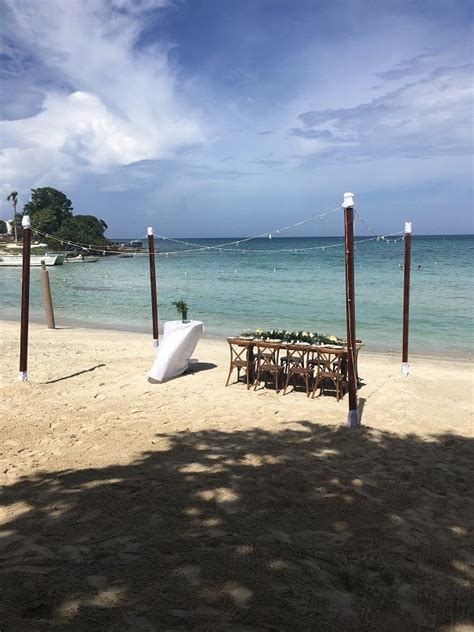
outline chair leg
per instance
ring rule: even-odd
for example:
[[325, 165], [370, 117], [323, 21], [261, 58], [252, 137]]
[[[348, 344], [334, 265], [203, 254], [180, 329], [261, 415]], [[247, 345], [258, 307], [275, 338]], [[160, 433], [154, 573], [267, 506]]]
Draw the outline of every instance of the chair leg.
[[232, 373], [233, 367], [232, 365], [231, 365], [228, 376], [225, 386], [227, 387], [229, 384], [230, 378]]
[[254, 391], [256, 391], [260, 381], [260, 368], [258, 368], [257, 371], [257, 373], [254, 384]]
[[291, 372], [292, 371], [288, 370], [286, 378], [285, 383], [283, 394], [284, 395], [285, 395], [288, 387], [291, 374]]
[[309, 381], [309, 376], [306, 372], [305, 376], [306, 390], [306, 394], [308, 398], [310, 396]]

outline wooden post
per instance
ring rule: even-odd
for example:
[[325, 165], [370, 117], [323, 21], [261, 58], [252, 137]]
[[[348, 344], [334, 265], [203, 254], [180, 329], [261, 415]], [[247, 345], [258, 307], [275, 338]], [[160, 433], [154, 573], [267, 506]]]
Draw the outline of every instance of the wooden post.
[[404, 377], [407, 377], [409, 373], [408, 352], [409, 336], [409, 311], [410, 289], [410, 280], [411, 250], [412, 226], [411, 222], [405, 222], [405, 233], [404, 237], [405, 247], [404, 270], [404, 289], [403, 312], [403, 328], [402, 351], [402, 357], [401, 372]]
[[55, 329], [55, 323], [53, 307], [49, 278], [49, 274], [46, 268], [45, 262], [41, 260], [41, 283], [43, 299], [45, 310], [47, 325], [49, 329]]
[[28, 358], [28, 337], [29, 313], [30, 268], [31, 238], [31, 225], [29, 216], [25, 215], [22, 219], [23, 235], [22, 272], [21, 320], [20, 341], [20, 358], [18, 379], [25, 382], [28, 378], [27, 368]]
[[347, 348], [348, 352], [347, 363], [347, 374], [349, 398], [349, 409], [347, 423], [349, 427], [359, 427], [360, 423], [357, 398], [357, 368], [355, 306], [354, 261], [354, 236], [353, 232], [354, 206], [353, 193], [345, 193], [342, 206], [344, 210], [345, 242], [345, 264], [346, 286], [346, 314], [347, 336]]
[[155, 258], [155, 250], [153, 230], [152, 227], [148, 227], [148, 246], [149, 258], [150, 278], [151, 296], [152, 318], [153, 344], [154, 347], [158, 347], [159, 343], [158, 311], [156, 281]]

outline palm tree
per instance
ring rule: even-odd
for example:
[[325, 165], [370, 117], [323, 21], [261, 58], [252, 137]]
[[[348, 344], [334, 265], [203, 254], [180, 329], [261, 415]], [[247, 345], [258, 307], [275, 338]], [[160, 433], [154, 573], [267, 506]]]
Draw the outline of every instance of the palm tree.
[[16, 210], [18, 199], [18, 193], [17, 191], [13, 191], [6, 197], [7, 201], [11, 201], [12, 202], [13, 210], [13, 218], [14, 232], [15, 244], [17, 241], [17, 235], [16, 214]]

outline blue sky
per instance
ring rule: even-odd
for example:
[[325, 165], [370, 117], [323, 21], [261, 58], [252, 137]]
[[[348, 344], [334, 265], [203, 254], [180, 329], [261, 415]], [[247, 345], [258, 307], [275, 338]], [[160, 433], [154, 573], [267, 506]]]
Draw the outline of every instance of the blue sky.
[[[355, 192], [358, 211], [379, 233], [402, 229], [404, 220], [412, 219], [415, 233], [473, 233], [473, 91], [473, 9], [470, 1], [310, 0], [0, 0], [2, 31], [0, 217], [10, 217], [6, 196], [11, 189], [20, 191], [20, 207], [28, 200], [30, 188], [53, 186], [69, 194], [77, 213], [94, 213], [107, 221], [111, 237], [143, 235], [151, 224], [157, 233], [178, 236], [238, 236], [261, 233], [337, 206], [345, 190]], [[333, 214], [327, 221], [303, 226], [294, 235], [332, 235], [341, 233], [341, 217]]]

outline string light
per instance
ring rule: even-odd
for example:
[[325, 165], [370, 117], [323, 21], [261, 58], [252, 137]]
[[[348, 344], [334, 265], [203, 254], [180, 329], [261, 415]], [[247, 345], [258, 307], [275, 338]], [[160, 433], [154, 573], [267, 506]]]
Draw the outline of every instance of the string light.
[[[213, 246], [205, 246], [192, 242], [172, 238], [161, 235], [155, 235], [160, 239], [192, 247], [192, 249], [183, 249], [163, 252], [159, 251], [154, 251], [156, 255], [162, 256], [190, 254], [213, 251], [223, 252], [258, 253], [265, 254], [286, 253], [293, 253], [331, 249], [343, 245], [342, 241], [322, 246], [313, 246], [302, 248], [263, 249], [259, 248], [239, 249], [228, 247], [265, 237], [272, 239], [272, 231], [258, 235]], [[62, 245], [66, 244], [83, 251], [96, 250], [113, 254], [123, 254], [123, 249], [117, 249], [112, 246], [81, 244], [58, 238], [43, 232], [33, 229], [33, 233], [58, 242]], [[376, 234], [355, 210], [356, 218], [376, 237], [365, 239], [354, 240], [356, 246], [371, 240], [391, 242], [388, 237], [401, 235], [404, 231], [382, 235]], [[340, 210], [339, 206], [331, 210], [273, 231], [278, 234], [282, 231], [319, 219], [321, 220], [328, 215]], [[131, 251], [126, 251], [135, 256], [147, 256], [149, 251]], [[391, 240], [395, 243], [404, 238], [404, 233], [401, 238]], [[125, 243], [132, 244], [136, 240], [132, 240]]]
[[[274, 231], [270, 231], [265, 233], [242, 239], [228, 242], [214, 246], [203, 246], [199, 244], [156, 234], [155, 237], [172, 242], [190, 246], [196, 248], [195, 251], [220, 249], [227, 246], [236, 245], [256, 239], [267, 237], [273, 232], [285, 231], [290, 229], [313, 221], [317, 219], [321, 220], [328, 215], [341, 210], [340, 205], [335, 208], [317, 215], [277, 229]], [[66, 240], [61, 240], [49, 234], [33, 229], [35, 233], [56, 241], [78, 248], [85, 248], [91, 250], [103, 250], [104, 244], [96, 245], [76, 243]], [[108, 252], [121, 254], [124, 250], [118, 250], [111, 246], [105, 246]], [[139, 241], [146, 238], [146, 236], [137, 239], [131, 240], [122, 245], [132, 244], [135, 241]], [[142, 254], [139, 250], [137, 254]], [[180, 253], [184, 251], [174, 251]], [[190, 249], [186, 252], [192, 252]]]
[[[219, 252], [228, 252], [244, 254], [249, 253], [267, 254], [286, 253], [295, 253], [330, 249], [335, 248], [339, 248], [344, 245], [342, 241], [322, 246], [313, 246], [301, 248], [263, 249], [256, 248], [237, 250], [233, 248], [219, 248]], [[399, 232], [362, 239], [357, 239], [353, 241], [356, 246], [373, 241], [387, 241], [389, 237], [396, 236], [396, 239], [392, 240], [395, 243], [404, 239], [404, 230]], [[195, 250], [159, 251], [155, 250], [154, 253], [158, 256], [194, 254], [209, 250], [206, 247]], [[69, 245], [87, 252], [88, 248], [75, 242], [65, 241]], [[59, 242], [56, 238], [40, 231], [32, 230], [36, 234]], [[148, 251], [133, 251], [135, 252], [126, 251], [135, 256], [148, 256]], [[116, 254], [123, 254], [124, 250], [109, 250], [106, 252]], [[90, 250], [102, 250], [93, 247], [92, 245]]]

